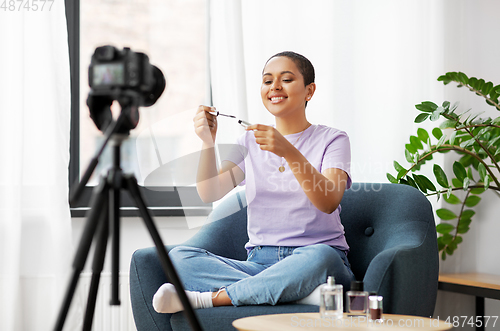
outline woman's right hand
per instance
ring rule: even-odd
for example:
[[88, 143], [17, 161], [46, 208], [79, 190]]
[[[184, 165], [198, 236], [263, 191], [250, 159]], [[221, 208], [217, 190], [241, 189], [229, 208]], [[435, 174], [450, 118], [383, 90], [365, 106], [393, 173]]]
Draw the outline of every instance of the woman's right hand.
[[217, 129], [217, 116], [209, 113], [210, 111], [214, 112], [216, 107], [212, 107], [200, 105], [195, 116], [193, 120], [194, 122], [195, 133], [198, 135], [203, 142], [209, 144], [213, 144], [215, 141]]

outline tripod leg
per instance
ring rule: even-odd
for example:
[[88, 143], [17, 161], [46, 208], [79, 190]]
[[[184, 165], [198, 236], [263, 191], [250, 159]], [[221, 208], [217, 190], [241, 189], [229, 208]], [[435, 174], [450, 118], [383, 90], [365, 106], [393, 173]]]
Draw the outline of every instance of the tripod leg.
[[83, 330], [86, 331], [91, 331], [95, 309], [101, 273], [103, 269], [106, 252], [107, 243], [109, 235], [109, 225], [107, 211], [107, 209], [104, 205], [101, 216], [96, 235], [97, 239], [95, 247], [94, 256], [92, 266], [92, 276], [88, 296], [87, 306], [84, 319]]
[[149, 232], [155, 244], [163, 269], [169, 280], [175, 287], [180, 300], [184, 308], [184, 314], [191, 326], [192, 330], [198, 331], [202, 330], [201, 326], [187, 297], [183, 287], [172, 263], [157, 229], [152, 218], [149, 213], [138, 187], [137, 181], [133, 175], [124, 175], [125, 185], [131, 195], [137, 206]]
[[104, 179], [101, 179], [100, 184], [94, 189], [90, 212], [87, 221], [83, 234], [82, 234], [78, 248], [74, 258], [73, 267], [73, 273], [65, 295], [61, 309], [58, 316], [54, 330], [58, 331], [62, 331], [64, 324], [66, 318], [78, 283], [79, 277], [85, 265], [93, 238], [97, 227], [100, 216], [100, 212], [106, 199], [108, 189], [108, 185]]
[[119, 165], [120, 155], [120, 145], [114, 147], [113, 151], [115, 163], [111, 174], [113, 177], [113, 184], [109, 192], [109, 216], [111, 235], [111, 294], [110, 305], [120, 305], [119, 292], [119, 269], [120, 235], [120, 192], [122, 180], [122, 172]]

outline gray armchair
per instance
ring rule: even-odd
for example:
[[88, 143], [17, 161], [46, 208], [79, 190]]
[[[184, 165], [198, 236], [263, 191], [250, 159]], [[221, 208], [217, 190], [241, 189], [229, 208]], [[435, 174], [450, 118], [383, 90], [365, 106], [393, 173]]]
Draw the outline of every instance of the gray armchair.
[[[343, 196], [341, 217], [350, 249], [348, 257], [357, 280], [364, 280], [366, 291], [374, 291], [384, 297], [384, 312], [397, 314], [416, 315], [428, 317], [433, 314], [437, 294], [438, 276], [438, 251], [434, 219], [431, 205], [425, 196], [417, 190], [405, 185], [387, 184], [355, 183]], [[152, 298], [159, 286], [167, 281], [159, 262], [155, 248], [138, 249], [133, 255], [130, 270], [130, 286], [133, 314], [138, 331], [167, 330], [191, 330], [182, 313], [172, 314], [157, 314], [152, 307]], [[248, 239], [246, 231], [246, 211], [244, 191], [230, 197], [212, 211], [205, 226], [194, 236], [182, 245], [200, 247], [219, 255], [242, 260], [247, 258], [244, 246]], [[234, 319], [250, 316], [268, 314], [306, 312], [318, 312], [318, 306], [290, 304], [271, 306], [221, 307], [195, 310], [204, 330], [234, 330], [231, 324]]]

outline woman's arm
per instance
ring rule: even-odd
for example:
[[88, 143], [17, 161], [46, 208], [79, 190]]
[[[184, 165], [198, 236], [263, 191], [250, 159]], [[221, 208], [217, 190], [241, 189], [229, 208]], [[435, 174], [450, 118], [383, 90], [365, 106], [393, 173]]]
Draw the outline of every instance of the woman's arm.
[[234, 163], [227, 161], [223, 162], [220, 170], [217, 169], [217, 162], [215, 152], [215, 140], [217, 128], [217, 117], [209, 113], [213, 108], [205, 106], [200, 106], [193, 120], [196, 134], [202, 139], [203, 143], [200, 155], [200, 160], [198, 168], [196, 185], [198, 193], [203, 202], [207, 203], [216, 201], [222, 198], [236, 186], [244, 180], [244, 172]]
[[284, 158], [287, 162], [292, 172], [313, 205], [323, 212], [327, 213], [331, 213], [336, 210], [342, 199], [348, 180], [348, 176], [345, 171], [335, 168], [330, 168], [321, 173], [311, 165], [307, 159], [285, 138], [273, 127], [258, 124], [247, 127], [247, 130], [254, 130], [254, 134], [257, 142], [262, 150], [266, 150]]
[[307, 159], [295, 148], [285, 158], [292, 172], [313, 205], [323, 212], [330, 214], [336, 210], [340, 203], [347, 185], [348, 177], [345, 171], [337, 168], [330, 168], [325, 170], [321, 173], [311, 165]]

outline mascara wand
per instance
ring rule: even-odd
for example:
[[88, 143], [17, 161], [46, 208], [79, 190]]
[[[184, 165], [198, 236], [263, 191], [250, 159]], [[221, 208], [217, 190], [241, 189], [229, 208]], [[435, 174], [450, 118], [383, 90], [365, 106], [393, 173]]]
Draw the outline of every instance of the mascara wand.
[[209, 112], [209, 113], [216, 116], [223, 116], [233, 118], [237, 118], [233, 115], [231, 115], [223, 114], [218, 111], [213, 111]]

